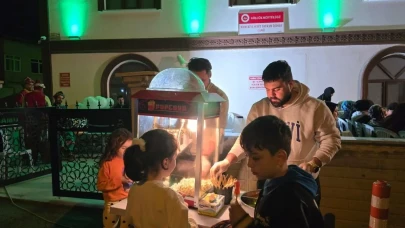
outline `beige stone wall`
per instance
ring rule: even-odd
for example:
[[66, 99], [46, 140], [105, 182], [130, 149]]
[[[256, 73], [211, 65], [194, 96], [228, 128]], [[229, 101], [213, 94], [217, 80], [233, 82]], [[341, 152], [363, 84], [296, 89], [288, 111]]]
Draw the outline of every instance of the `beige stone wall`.
[[391, 191], [389, 221], [389, 227], [401, 228], [405, 226], [405, 140], [400, 143], [394, 143], [393, 140], [386, 140], [380, 142], [373, 140], [360, 142], [352, 141], [343, 141], [342, 150], [335, 157], [332, 162], [323, 168], [320, 176], [322, 196], [321, 209], [323, 213], [333, 213], [336, 217], [336, 228], [355, 228], [368, 227], [372, 184], [375, 180], [383, 180], [388, 181], [391, 185]]

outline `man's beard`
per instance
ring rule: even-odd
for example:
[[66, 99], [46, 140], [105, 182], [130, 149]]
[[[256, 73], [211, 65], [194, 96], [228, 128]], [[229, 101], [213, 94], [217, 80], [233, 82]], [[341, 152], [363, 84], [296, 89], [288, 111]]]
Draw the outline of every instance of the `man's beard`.
[[[292, 94], [291, 92], [287, 94], [280, 100], [279, 99], [274, 97], [270, 98], [269, 99], [270, 103], [275, 107], [277, 108], [281, 107], [285, 104], [291, 99], [291, 94]], [[275, 102], [273, 100], [272, 102], [272, 98], [274, 100], [279, 100]]]

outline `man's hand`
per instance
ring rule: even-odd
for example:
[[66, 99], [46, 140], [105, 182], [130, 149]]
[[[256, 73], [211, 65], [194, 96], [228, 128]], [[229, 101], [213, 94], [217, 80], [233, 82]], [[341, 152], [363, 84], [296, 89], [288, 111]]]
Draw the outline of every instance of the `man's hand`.
[[243, 209], [238, 202], [239, 201], [235, 201], [235, 203], [233, 203], [230, 205], [229, 212], [230, 221], [233, 227], [234, 226], [243, 218], [243, 217], [247, 215], [247, 214]]
[[312, 174], [312, 167], [310, 165], [309, 166], [307, 162], [303, 162], [305, 163], [301, 163], [299, 166], [299, 167], [310, 174]]
[[211, 177], [217, 177], [221, 175], [222, 175], [222, 173], [226, 172], [230, 166], [230, 162], [226, 159], [223, 160], [216, 163], [211, 167], [210, 172]]
[[321, 167], [322, 164], [320, 160], [314, 157], [312, 161], [308, 162], [301, 163], [299, 166], [300, 168], [304, 170], [310, 174], [315, 173], [315, 169], [314, 169], [315, 167], [308, 163], [312, 163], [316, 166]]

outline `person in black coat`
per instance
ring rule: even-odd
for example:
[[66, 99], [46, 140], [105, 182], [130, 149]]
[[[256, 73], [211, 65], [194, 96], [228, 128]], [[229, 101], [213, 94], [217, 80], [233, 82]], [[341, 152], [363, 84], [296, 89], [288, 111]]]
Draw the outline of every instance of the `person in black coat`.
[[[287, 159], [291, 150], [291, 139], [292, 135], [290, 129], [285, 122], [274, 116], [263, 116], [256, 119], [247, 125], [242, 132], [240, 138], [240, 142], [242, 147], [246, 152], [249, 158], [248, 165], [254, 175], [260, 180], [266, 180], [264, 187], [260, 192], [253, 218], [248, 215], [237, 202], [231, 205], [230, 210], [230, 223], [233, 228], [241, 227], [258, 228], [266, 227], [277, 228], [324, 228], [323, 218], [315, 201], [315, 197], [318, 187], [312, 175], [295, 165], [287, 165]], [[319, 171], [314, 168], [310, 168], [310, 173], [315, 173]]]
[[384, 119], [381, 125], [381, 126], [394, 132], [397, 133], [400, 131], [404, 131], [405, 129], [405, 103], [401, 103], [396, 107], [392, 114]]
[[397, 107], [398, 107], [399, 103], [397, 102], [392, 102], [394, 103], [390, 103], [387, 107], [386, 117], [390, 116]]
[[335, 92], [334, 88], [330, 87], [327, 87], [324, 91], [324, 93], [320, 95], [317, 99], [323, 100], [324, 101], [328, 101], [330, 102]]
[[125, 104], [125, 99], [123, 95], [119, 95], [117, 98], [117, 104], [115, 104], [114, 108], [125, 108], [125, 109], [129, 108], [129, 105], [127, 104]]

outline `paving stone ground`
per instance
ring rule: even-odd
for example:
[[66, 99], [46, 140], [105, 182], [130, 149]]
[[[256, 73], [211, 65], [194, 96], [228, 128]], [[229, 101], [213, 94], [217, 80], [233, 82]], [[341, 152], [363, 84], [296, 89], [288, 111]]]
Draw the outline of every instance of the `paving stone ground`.
[[5, 228], [24, 228], [28, 227], [35, 228], [68, 227], [75, 228], [102, 228], [102, 209], [98, 208], [91, 208], [80, 206], [75, 206], [59, 205], [47, 203], [43, 203], [30, 201], [14, 200], [17, 205], [22, 207], [51, 221], [53, 221], [64, 226], [60, 226], [46, 222], [25, 211], [20, 209], [12, 204], [8, 198], [0, 198], [0, 227]]

